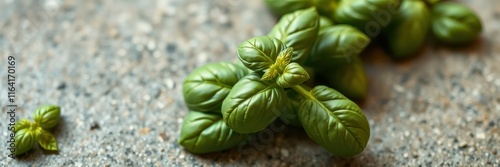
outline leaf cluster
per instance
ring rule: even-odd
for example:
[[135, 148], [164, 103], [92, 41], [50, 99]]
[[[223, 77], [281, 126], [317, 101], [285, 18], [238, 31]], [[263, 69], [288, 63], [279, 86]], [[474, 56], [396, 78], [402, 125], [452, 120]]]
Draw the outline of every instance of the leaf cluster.
[[58, 151], [58, 146], [57, 141], [55, 137], [49, 130], [56, 126], [59, 121], [60, 115], [60, 107], [52, 105], [45, 105], [40, 107], [35, 111], [34, 116], [34, 120], [33, 122], [27, 119], [22, 119], [16, 122], [14, 130], [15, 132], [15, 154], [20, 155], [30, 150], [34, 145], [37, 141], [39, 146], [46, 150], [53, 151]]
[[[243, 42], [238, 46], [237, 55], [243, 66], [225, 62], [209, 64], [194, 70], [186, 79], [183, 85], [184, 98], [190, 111], [187, 115], [182, 126], [179, 144], [194, 153], [207, 153], [224, 150], [235, 146], [247, 140], [253, 135], [264, 129], [279, 117], [290, 125], [303, 127], [308, 136], [334, 155], [346, 157], [355, 155], [364, 150], [370, 135], [370, 129], [366, 118], [360, 108], [341, 92], [346, 92], [351, 96], [364, 97], [366, 90], [365, 74], [358, 56], [371, 39], [352, 26], [344, 25], [335, 25], [328, 19], [320, 17], [316, 8], [307, 8], [284, 15], [267, 36], [261, 36], [249, 39]], [[315, 71], [326, 71], [317, 75], [336, 74], [335, 82], [337, 87], [345, 90], [338, 91], [333, 88], [316, 84], [311, 76], [315, 75]], [[360, 87], [351, 87], [356, 84]]]
[[314, 1], [306, 0], [264, 0], [271, 10], [280, 15], [291, 13], [299, 9], [303, 9], [311, 7], [316, 7], [321, 15], [337, 24], [346, 24], [355, 27], [373, 39], [380, 40], [392, 57], [397, 60], [409, 58], [414, 55], [426, 42], [427, 37], [431, 34], [439, 41], [447, 45], [463, 45], [469, 43], [478, 37], [482, 30], [482, 25], [480, 20], [476, 13], [469, 8], [461, 4], [454, 2], [444, 2], [441, 0], [318, 0]]

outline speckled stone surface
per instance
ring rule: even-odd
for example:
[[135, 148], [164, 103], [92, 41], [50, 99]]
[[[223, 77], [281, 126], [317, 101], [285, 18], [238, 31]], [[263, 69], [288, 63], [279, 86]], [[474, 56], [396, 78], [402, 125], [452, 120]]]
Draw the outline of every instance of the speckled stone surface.
[[128, 1], [54, 1], [0, 0], [0, 75], [2, 79], [0, 106], [3, 113], [7, 111], [6, 69], [7, 55], [15, 55], [18, 60], [16, 102], [18, 106], [17, 118], [32, 118], [33, 111], [41, 104], [56, 104], [62, 107], [62, 119], [54, 131], [60, 148], [59, 154], [47, 153], [36, 147], [26, 155], [13, 160], [7, 157], [7, 114], [0, 115], [1, 149], [0, 166], [243, 166], [247, 165], [264, 166], [387, 166], [500, 166], [500, 2], [496, 0], [488, 1], [461, 1], [478, 12], [485, 26], [481, 38], [469, 46], [458, 48], [444, 47], [429, 38], [427, 46], [412, 60], [397, 63], [388, 58], [380, 47], [372, 46], [365, 51], [363, 56], [369, 81], [369, 96], [361, 105], [369, 120], [371, 128], [371, 138], [364, 152], [352, 158], [341, 158], [333, 156], [309, 139], [302, 129], [288, 128], [272, 134], [268, 142], [260, 142], [250, 155], [236, 149], [201, 156], [189, 153], [177, 144], [179, 129], [188, 109], [182, 100], [181, 88], [183, 79], [195, 68], [210, 62], [225, 61], [236, 61], [236, 48], [239, 43], [251, 37], [267, 34], [276, 21], [261, 1], [204, 0]]

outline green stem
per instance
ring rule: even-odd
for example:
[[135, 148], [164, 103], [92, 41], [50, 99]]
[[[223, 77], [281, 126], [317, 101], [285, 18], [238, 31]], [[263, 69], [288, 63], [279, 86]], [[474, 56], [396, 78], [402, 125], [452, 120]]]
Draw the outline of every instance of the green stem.
[[305, 98], [310, 99], [314, 99], [314, 97], [306, 90], [301, 86], [299, 85], [295, 85], [291, 87], [293, 89]]

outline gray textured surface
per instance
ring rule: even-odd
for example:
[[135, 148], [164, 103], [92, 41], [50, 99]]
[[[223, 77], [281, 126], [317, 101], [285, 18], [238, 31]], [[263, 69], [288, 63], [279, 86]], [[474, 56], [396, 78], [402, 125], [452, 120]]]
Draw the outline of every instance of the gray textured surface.
[[[187, 109], [181, 98], [181, 84], [186, 75], [193, 69], [209, 62], [236, 60], [236, 46], [245, 39], [266, 34], [276, 22], [261, 1], [201, 0], [164, 1], [156, 2], [127, 0], [120, 3], [108, 1], [29, 1], [0, 0], [0, 75], [4, 86], [6, 73], [6, 56], [15, 52], [18, 59], [17, 84], [18, 119], [31, 116], [37, 106], [48, 103], [61, 105], [62, 109], [62, 119], [55, 131], [60, 148], [59, 154], [49, 154], [35, 148], [26, 155], [15, 160], [8, 159], [4, 143], [1, 148], [0, 166], [47, 166], [156, 166], [247, 165], [272, 166], [330, 166], [334, 164], [344, 164], [373, 166], [390, 165], [461, 166], [465, 165], [500, 166], [500, 34], [500, 3], [496, 1], [463, 1], [478, 12], [484, 22], [485, 28], [481, 38], [469, 46], [461, 48], [443, 47], [430, 40], [418, 57], [410, 61], [395, 63], [389, 60], [378, 46], [367, 49], [364, 59], [369, 77], [369, 95], [362, 106], [369, 120], [372, 134], [366, 150], [360, 155], [346, 159], [334, 157], [310, 140], [303, 131], [291, 127], [273, 135], [273, 140], [263, 150], [250, 155], [239, 154], [237, 149], [200, 156], [188, 153], [177, 144], [179, 129]], [[6, 126], [7, 114], [0, 114], [2, 144], [7, 136]], [[5, 112], [7, 91], [3, 85], [0, 90], [0, 105]]]

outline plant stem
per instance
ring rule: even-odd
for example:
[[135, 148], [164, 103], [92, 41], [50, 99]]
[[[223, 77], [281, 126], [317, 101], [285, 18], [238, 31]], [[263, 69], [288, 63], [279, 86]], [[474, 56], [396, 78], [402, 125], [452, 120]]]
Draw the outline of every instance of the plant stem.
[[314, 99], [314, 97], [307, 91], [301, 86], [299, 85], [295, 85], [291, 87], [293, 89], [305, 98], [310, 99]]

